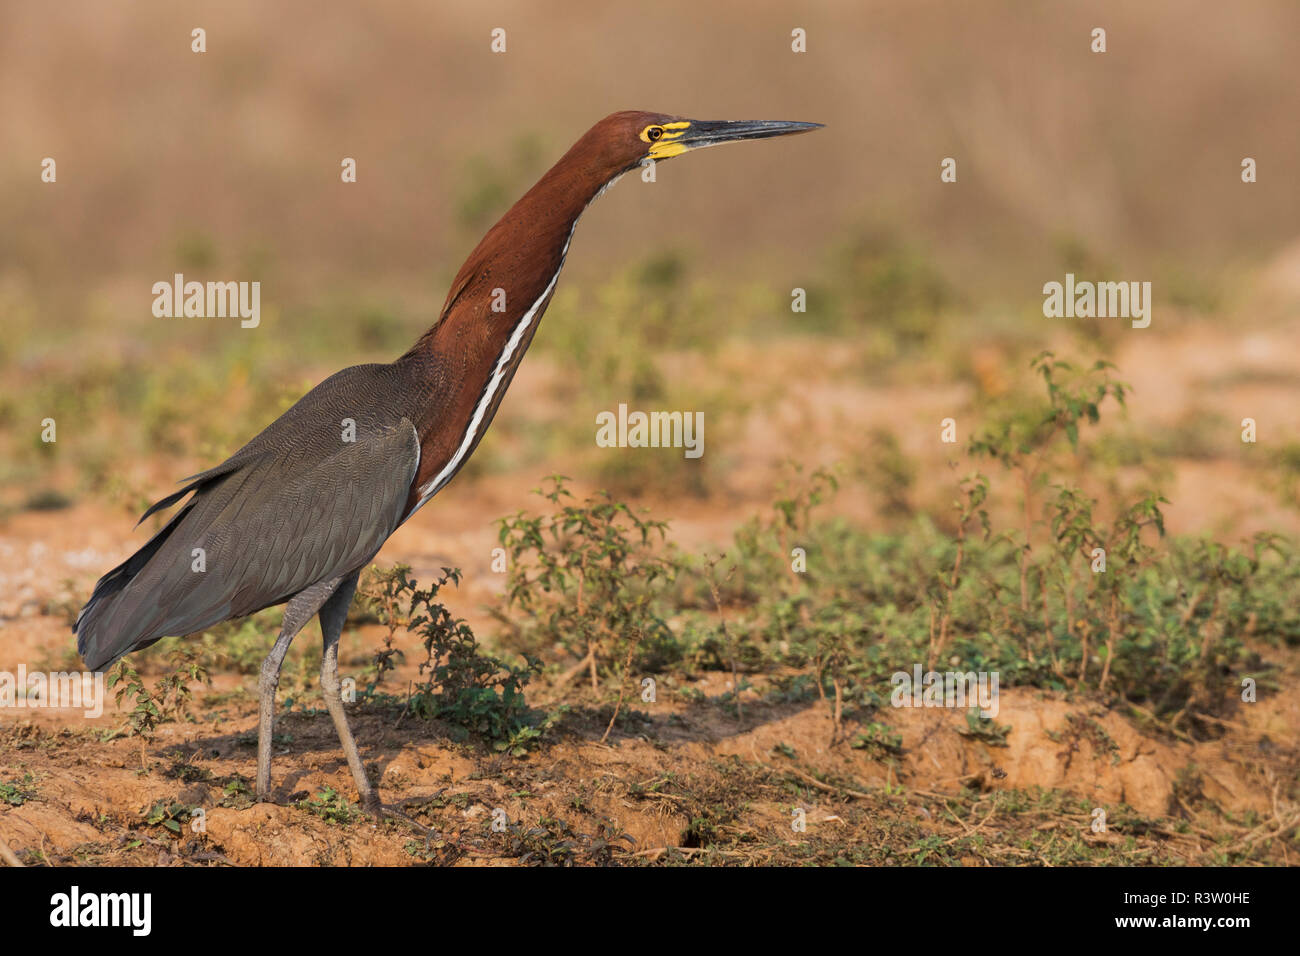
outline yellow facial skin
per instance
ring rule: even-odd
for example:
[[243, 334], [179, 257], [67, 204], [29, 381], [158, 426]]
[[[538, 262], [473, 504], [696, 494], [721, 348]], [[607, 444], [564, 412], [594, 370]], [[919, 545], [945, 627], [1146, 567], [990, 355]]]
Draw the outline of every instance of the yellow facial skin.
[[[679, 141], [691, 125], [689, 121], [677, 122], [647, 126], [639, 135], [640, 139], [651, 144], [648, 153], [648, 157], [656, 161], [678, 156], [687, 151], [688, 147]], [[652, 129], [659, 129], [663, 131], [659, 139], [653, 141], [649, 134]]]

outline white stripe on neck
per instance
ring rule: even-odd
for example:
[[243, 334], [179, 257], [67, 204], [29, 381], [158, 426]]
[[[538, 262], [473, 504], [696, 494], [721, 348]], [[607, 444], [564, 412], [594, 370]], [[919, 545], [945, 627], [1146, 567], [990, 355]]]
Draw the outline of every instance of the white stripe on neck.
[[590, 205], [622, 177], [621, 172], [603, 186], [583, 208], [575, 219], [562, 249], [559, 266], [544, 291], [524, 315], [512, 333], [498, 361], [472, 416], [458, 448], [446, 465], [429, 481], [419, 488], [420, 498], [407, 517], [411, 517], [449, 482], [469, 454], [487, 411], [504, 378], [507, 365], [529, 329], [537, 318], [543, 304], [554, 289], [564, 265], [568, 250], [580, 219]]
[[537, 318], [543, 304], [553, 290], [558, 280], [573, 233], [572, 228], [562, 252], [560, 265], [543, 292], [519, 321], [498, 360], [492, 374], [476, 407], [457, 450], [442, 469], [419, 489], [420, 499], [407, 517], [413, 515], [452, 478], [469, 453], [488, 409], [505, 376], [505, 372], [509, 362], [529, 329]]

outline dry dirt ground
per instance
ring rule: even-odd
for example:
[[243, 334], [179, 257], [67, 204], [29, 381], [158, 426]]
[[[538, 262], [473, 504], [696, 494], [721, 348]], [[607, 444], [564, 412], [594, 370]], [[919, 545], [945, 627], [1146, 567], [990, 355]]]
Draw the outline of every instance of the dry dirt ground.
[[[1210, 863], [1244, 858], [1290, 864], [1295, 850], [1276, 837], [1297, 823], [1295, 807], [1284, 798], [1297, 772], [1295, 699], [1277, 696], [1246, 711], [1217, 741], [1193, 743], [1144, 732], [1132, 719], [1093, 703], [1013, 688], [1003, 691], [997, 724], [1010, 728], [1003, 746], [966, 735], [963, 715], [949, 710], [897, 710], [886, 716], [901, 750], [892, 756], [835, 743], [826, 707], [763, 703], [757, 689], [744, 693], [740, 718], [711, 704], [689, 703], [679, 688], [661, 687], [656, 703], [639, 703], [602, 744], [606, 712], [583, 704], [584, 691], [570, 688], [564, 697], [575, 704], [555, 742], [522, 759], [455, 742], [453, 729], [406, 718], [379, 707], [353, 711], [352, 720], [368, 768], [389, 804], [399, 805], [429, 832], [392, 820], [376, 825], [349, 806], [356, 793], [328, 717], [309, 703], [278, 719], [273, 773], [275, 804], [250, 804], [247, 788], [254, 766], [256, 715], [249, 678], [220, 677], [197, 699], [194, 722], [165, 724], [148, 745], [123, 737], [102, 741], [104, 722], [35, 710], [0, 731], [0, 779], [18, 787], [0, 813], [0, 839], [27, 863], [204, 865], [591, 862], [831, 863]], [[177, 832], [166, 829], [163, 813], [174, 805], [204, 808], [202, 827], [181, 820]], [[693, 686], [710, 698], [726, 692], [730, 677], [712, 673]], [[348, 663], [357, 664], [378, 633], [353, 633]], [[1097, 807], [1106, 812], [1107, 832], [1092, 832]]]
[[[398, 821], [376, 824], [345, 808], [356, 794], [330, 722], [315, 695], [312, 655], [318, 643], [314, 624], [300, 636], [282, 685], [273, 772], [275, 805], [249, 804], [255, 749], [255, 676], [220, 672], [196, 694], [190, 722], [164, 724], [150, 743], [111, 734], [124, 717], [112, 704], [99, 720], [65, 710], [6, 711], [0, 732], [0, 840], [25, 862], [60, 864], [502, 864], [519, 862], [864, 863], [1208, 863], [1251, 859], [1290, 864], [1296, 851], [1284, 836], [1298, 821], [1291, 797], [1300, 767], [1300, 705], [1293, 696], [1267, 694], [1212, 741], [1185, 741], [1145, 728], [1139, 715], [1031, 689], [1003, 688], [996, 724], [1010, 728], [1003, 743], [969, 736], [962, 712], [893, 709], [879, 718], [900, 738], [896, 752], [852, 748], [853, 725], [836, 741], [825, 704], [772, 704], [764, 677], [742, 694], [740, 715], [717, 701], [730, 689], [730, 674], [710, 673], [686, 687], [662, 681], [654, 704], [635, 700], [604, 743], [610, 703], [581, 685], [530, 687], [529, 702], [547, 709], [566, 703], [572, 710], [541, 750], [516, 759], [461, 741], [456, 729], [401, 716], [392, 708], [354, 706], [351, 719], [372, 779], [428, 833]], [[66, 605], [48, 590], [6, 625], [5, 657], [48, 669], [74, 667]], [[73, 518], [94, 529], [86, 549], [64, 552], [81, 587], [111, 561], [112, 524], [77, 508]], [[345, 633], [342, 672], [360, 677], [384, 630], [369, 624]], [[15, 517], [9, 530], [29, 539], [57, 542], [56, 515]], [[159, 816], [176, 805], [204, 808], [202, 833], [182, 820], [177, 834]], [[440, 541], [437, 546], [393, 556], [435, 567], [455, 545]], [[388, 684], [399, 691], [418, 675], [407, 663]], [[5, 572], [15, 575], [23, 560], [9, 537]], [[398, 634], [409, 662], [422, 658], [413, 636]], [[1096, 807], [1107, 815], [1107, 832], [1092, 832]], [[1300, 660], [1285, 661], [1284, 685], [1300, 668]]]

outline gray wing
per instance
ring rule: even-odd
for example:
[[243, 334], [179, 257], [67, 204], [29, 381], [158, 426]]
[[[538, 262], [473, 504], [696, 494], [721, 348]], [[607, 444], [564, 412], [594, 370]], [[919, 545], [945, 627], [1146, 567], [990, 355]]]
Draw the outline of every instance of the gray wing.
[[290, 437], [246, 448], [229, 461], [201, 475], [183, 491], [195, 490], [194, 497], [140, 552], [103, 578], [75, 624], [79, 649], [88, 667], [99, 670], [123, 655], [169, 635], [182, 635], [283, 602], [305, 588], [360, 568], [374, 556], [399, 523], [418, 467], [420, 448], [417, 433], [407, 417], [394, 424], [381, 424], [371, 415], [357, 415], [355, 441], [345, 441], [338, 417], [321, 415], [309, 428], [294, 428]]

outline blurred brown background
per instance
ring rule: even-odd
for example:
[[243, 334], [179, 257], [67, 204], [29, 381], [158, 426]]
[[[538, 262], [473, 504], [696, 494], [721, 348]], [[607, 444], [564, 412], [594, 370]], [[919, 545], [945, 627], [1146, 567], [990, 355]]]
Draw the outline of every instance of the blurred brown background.
[[[117, 277], [133, 283], [120, 305], [141, 299], [138, 276], [164, 275], [176, 267], [177, 243], [199, 234], [223, 272], [264, 271], [272, 300], [322, 280], [426, 292], [459, 263], [481, 223], [463, 207], [488, 170], [521, 186], [546, 167], [595, 119], [619, 108], [647, 108], [703, 118], [785, 118], [823, 121], [829, 128], [815, 138], [710, 154], [666, 168], [660, 190], [616, 189], [584, 221], [568, 276], [591, 276], [665, 241], [697, 247], [714, 266], [809, 269], [837, 236], [864, 220], [924, 239], [939, 262], [968, 277], [1003, 278], [1010, 289], [1033, 288], [1055, 267], [1053, 242], [1074, 238], [1118, 258], [1135, 274], [1174, 262], [1211, 273], [1293, 238], [1300, 205], [1292, 171], [1298, 162], [1300, 7], [1290, 2], [993, 2], [652, 4], [413, 4], [380, 0], [362, 5], [195, 3], [10, 5], [0, 39], [1, 205], [7, 224], [0, 247], [6, 277], [29, 284], [32, 294], [102, 292]], [[1244, 154], [1260, 160], [1260, 183], [1243, 190], [1236, 171]], [[959, 158], [959, 189], [941, 187], [937, 164], [944, 155]], [[57, 189], [39, 182], [38, 161], [48, 154], [60, 162]], [[359, 159], [359, 183], [344, 189], [337, 176], [343, 155]], [[511, 191], [482, 198], [487, 222], [516, 197]], [[1089, 53], [1089, 30], [1108, 29], [1109, 53]], [[508, 54], [489, 52], [489, 31], [507, 29]], [[790, 53], [790, 29], [808, 30], [808, 53]], [[191, 54], [189, 30], [207, 29], [208, 53]]]
[[[663, 459], [593, 466], [591, 478], [637, 494], [766, 496], [779, 461], [862, 458], [869, 427], [896, 430], [907, 454], [933, 453], [936, 418], [967, 411], [1017, 385], [1034, 350], [1050, 346], [1075, 359], [1112, 358], [1138, 387], [1139, 427], [1177, 431], [1189, 461], [1239, 453], [1231, 425], [1245, 414], [1264, 415], [1270, 440], [1294, 440], [1295, 370], [1287, 355], [1300, 284], [1296, 251], [1300, 10], [1293, 2], [990, 2], [542, 4], [413, 4], [382, 1], [360, 5], [198, 3], [11, 5], [0, 38], [0, 209], [0, 312], [4, 319], [0, 444], [10, 453], [0, 478], [7, 506], [118, 496], [128, 510], [165, 480], [223, 457], [318, 379], [347, 363], [394, 358], [434, 317], [457, 266], [485, 229], [596, 119], [618, 108], [649, 108], [695, 117], [818, 120], [828, 127], [809, 136], [707, 152], [664, 166], [652, 188], [629, 178], [584, 217], [555, 303], [494, 432], [461, 484], [510, 471], [523, 483], [590, 450], [591, 416], [622, 401], [708, 411], [712, 454], [700, 478]], [[1121, 322], [1044, 320], [1040, 287], [1071, 270], [1083, 278], [1153, 281], [1154, 328], [1133, 334]], [[177, 271], [193, 279], [261, 280], [262, 328], [247, 332], [228, 322], [155, 320], [150, 286]], [[31, 422], [61, 414], [60, 447], [33, 441]], [[789, 314], [790, 289], [809, 289], [809, 314]], [[1240, 182], [1241, 157], [1259, 161], [1259, 183]], [[358, 160], [359, 182], [340, 183], [341, 158]], [[940, 183], [939, 162], [957, 158], [958, 183]], [[1230, 529], [1247, 511], [1270, 523], [1254, 502], [1220, 519]], [[1108, 53], [1090, 52], [1092, 27], [1107, 29]], [[40, 160], [57, 159], [58, 183], [40, 182]], [[492, 28], [507, 29], [507, 54], [489, 51]], [[207, 29], [207, 53], [190, 52], [192, 27]], [[792, 28], [807, 30], [808, 53], [790, 52]], [[1207, 489], [1224, 482], [1223, 465], [1204, 478]], [[1264, 382], [1269, 394], [1231, 393]]]

